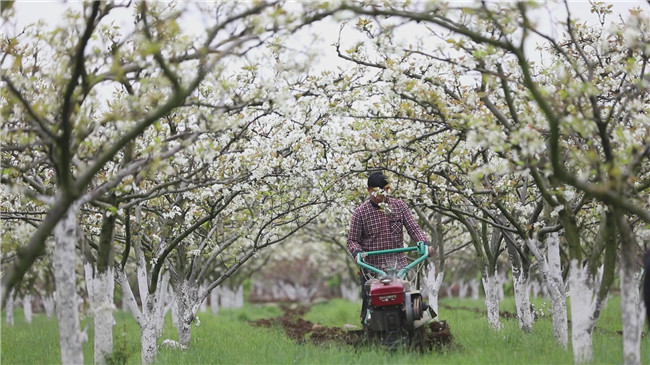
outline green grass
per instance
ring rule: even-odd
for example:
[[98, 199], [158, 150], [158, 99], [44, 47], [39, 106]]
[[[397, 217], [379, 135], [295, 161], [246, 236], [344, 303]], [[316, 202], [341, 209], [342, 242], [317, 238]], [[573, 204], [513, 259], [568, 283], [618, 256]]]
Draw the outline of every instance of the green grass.
[[[404, 351], [388, 352], [380, 348], [355, 348], [342, 345], [317, 346], [309, 344], [298, 344], [287, 338], [279, 328], [252, 327], [247, 321], [281, 315], [282, 311], [276, 306], [246, 305], [243, 309], [235, 310], [222, 309], [217, 317], [206, 313], [200, 314], [200, 326], [193, 326], [190, 348], [186, 351], [171, 349], [160, 349], [156, 364], [391, 364], [573, 364], [571, 349], [564, 350], [555, 345], [550, 318], [546, 317], [535, 322], [533, 332], [528, 334], [520, 332], [516, 319], [503, 320], [504, 328], [499, 333], [490, 329], [484, 314], [478, 313], [470, 308], [485, 309], [482, 301], [443, 299], [440, 303], [440, 318], [448, 322], [456, 344], [439, 352], [423, 354]], [[60, 362], [56, 321], [36, 314], [32, 324], [23, 324], [21, 312], [16, 311], [14, 326], [2, 326], [0, 359], [2, 364], [51, 364]], [[594, 364], [622, 364], [622, 338], [617, 332], [621, 329], [618, 297], [612, 297], [598, 324], [594, 334]], [[305, 319], [328, 326], [339, 326], [358, 323], [359, 304], [334, 300], [317, 304], [305, 315]], [[140, 364], [139, 328], [130, 315], [120, 312], [115, 314], [115, 348], [128, 355], [127, 363]], [[85, 363], [92, 363], [92, 321], [88, 317], [82, 321], [82, 327], [88, 326], [89, 341], [84, 348]], [[650, 336], [645, 336], [642, 345], [642, 363], [650, 364]], [[178, 338], [168, 317], [163, 338]], [[514, 312], [514, 300], [507, 298], [501, 304], [501, 310]], [[540, 301], [535, 301], [538, 307], [545, 305]]]

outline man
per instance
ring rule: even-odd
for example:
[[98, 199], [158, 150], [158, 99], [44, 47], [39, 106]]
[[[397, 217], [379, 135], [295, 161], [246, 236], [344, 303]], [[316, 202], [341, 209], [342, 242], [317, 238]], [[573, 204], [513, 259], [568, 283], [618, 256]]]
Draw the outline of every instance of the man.
[[[403, 247], [403, 226], [414, 241], [430, 242], [419, 226], [406, 203], [393, 197], [388, 196], [389, 188], [388, 181], [382, 172], [374, 172], [369, 175], [367, 185], [370, 198], [356, 208], [351, 219], [347, 240], [348, 250], [357, 262], [357, 256], [360, 252], [364, 252], [399, 248]], [[407, 265], [406, 255], [402, 253], [375, 255], [364, 258], [365, 263], [385, 271], [389, 269], [401, 269]], [[361, 317], [363, 321], [367, 306], [367, 294], [363, 288], [367, 279], [363, 272], [361, 276], [362, 301]], [[430, 246], [429, 256], [433, 250]]]

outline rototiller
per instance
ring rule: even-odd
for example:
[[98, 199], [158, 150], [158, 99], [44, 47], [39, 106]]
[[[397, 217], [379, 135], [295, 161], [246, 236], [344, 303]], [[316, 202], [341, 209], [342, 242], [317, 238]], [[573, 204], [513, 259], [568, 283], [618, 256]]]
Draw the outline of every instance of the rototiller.
[[[367, 312], [362, 322], [365, 330], [370, 338], [378, 338], [382, 344], [392, 348], [402, 345], [417, 347], [422, 345], [424, 325], [434, 319], [437, 315], [429, 305], [423, 301], [421, 294], [416, 285], [417, 275], [412, 275], [411, 280], [407, 279], [409, 272], [418, 272], [412, 269], [417, 267], [428, 257], [428, 246], [423, 242], [418, 242], [416, 246], [402, 248], [364, 252], [357, 256], [357, 263], [362, 269], [366, 269], [367, 281], [363, 289], [367, 292]], [[386, 272], [363, 262], [366, 256], [415, 251], [419, 257], [400, 270], [391, 269]]]

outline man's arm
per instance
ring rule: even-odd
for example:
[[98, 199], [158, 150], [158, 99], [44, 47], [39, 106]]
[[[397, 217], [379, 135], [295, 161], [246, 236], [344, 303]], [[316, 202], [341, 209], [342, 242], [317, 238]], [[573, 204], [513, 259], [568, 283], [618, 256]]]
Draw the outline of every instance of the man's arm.
[[412, 239], [417, 242], [421, 241], [427, 243], [428, 247], [428, 257], [433, 257], [434, 253], [434, 249], [430, 242], [428, 238], [415, 219], [410, 210], [405, 203], [404, 216], [404, 226], [406, 227], [407, 231]]
[[356, 209], [352, 216], [350, 224], [349, 229], [347, 240], [347, 244], [348, 250], [354, 259], [356, 260], [356, 255], [363, 250], [360, 244], [362, 236], [362, 224], [361, 220]]

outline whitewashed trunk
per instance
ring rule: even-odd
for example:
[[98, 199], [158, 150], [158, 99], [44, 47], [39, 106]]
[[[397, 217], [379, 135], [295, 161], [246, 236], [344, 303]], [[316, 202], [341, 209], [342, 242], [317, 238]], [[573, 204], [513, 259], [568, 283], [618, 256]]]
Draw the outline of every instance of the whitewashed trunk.
[[184, 307], [179, 307], [178, 310], [179, 320], [177, 329], [179, 342], [181, 345], [188, 346], [190, 342], [191, 338], [191, 327], [194, 316], [190, 313], [192, 309]]
[[580, 364], [592, 362], [593, 358], [593, 341], [592, 337], [593, 329], [597, 321], [594, 315], [596, 302], [595, 293], [598, 287], [598, 278], [591, 277], [587, 266], [582, 266], [575, 259], [570, 262], [569, 282], [571, 306], [572, 330], [572, 344], [575, 364]]
[[498, 281], [497, 288], [499, 301], [503, 300], [505, 296], [504, 289], [504, 283], [506, 282], [507, 278], [505, 274], [503, 273], [498, 273]]
[[140, 326], [143, 320], [141, 311], [138, 306], [138, 304], [133, 294], [128, 280], [124, 271], [118, 270], [116, 277], [117, 282], [119, 283], [122, 289], [122, 307], [130, 311]]
[[[128, 279], [123, 271], [118, 271], [117, 275], [117, 279], [122, 288], [123, 300], [135, 318], [139, 325], [141, 330], [141, 364], [151, 364], [155, 359], [157, 351], [157, 343], [158, 333], [157, 324], [154, 316], [156, 309], [155, 305], [156, 299], [155, 295], [152, 295], [147, 292], [141, 293], [142, 309], [140, 309], [131, 289]], [[138, 281], [143, 279], [146, 280], [146, 271], [138, 271]], [[139, 282], [139, 288], [142, 289], [143, 287]], [[144, 286], [146, 289], [146, 282]], [[144, 277], [141, 275], [144, 273]]]
[[148, 283], [144, 257], [136, 246], [136, 256], [138, 266], [143, 265], [137, 268], [137, 275], [138, 285], [141, 292], [142, 310], [138, 305], [125, 274], [122, 270], [117, 273], [117, 280], [121, 284], [123, 293], [123, 298], [131, 312], [140, 326], [141, 330], [141, 364], [149, 364], [154, 361], [157, 354], [157, 341], [162, 333], [164, 322], [164, 305], [169, 277], [168, 273], [163, 274], [161, 282], [158, 284], [156, 292], [152, 294], [148, 292]]
[[[547, 299], [549, 299], [549, 297], [552, 301], [552, 297], [548, 289], [547, 285], [542, 285], [541, 288], [541, 292], [542, 298]], [[566, 294], [566, 291], [565, 292]]]
[[530, 292], [534, 298], [537, 298], [538, 297], [541, 290], [541, 287], [539, 283], [535, 280], [531, 281], [529, 286], [530, 290]]
[[31, 324], [33, 315], [32, 308], [32, 295], [30, 294], [26, 294], [23, 298], [22, 302], [23, 306], [24, 317], [25, 323]]
[[557, 233], [548, 234], [546, 243], [547, 251], [546, 257], [542, 253], [537, 245], [537, 241], [531, 240], [526, 240], [527, 245], [539, 263], [539, 269], [543, 282], [542, 291], [551, 298], [551, 315], [554, 337], [557, 343], [563, 348], [568, 349], [568, 325], [566, 301], [565, 286], [562, 277], [562, 273], [559, 244], [559, 238]]
[[471, 292], [471, 298], [474, 300], [479, 300], [480, 295], [479, 294], [479, 289], [480, 285], [479, 281], [475, 278], [472, 278], [472, 280], [470, 280], [469, 285]]
[[547, 242], [548, 272], [546, 285], [543, 286], [543, 290], [551, 300], [551, 312], [554, 335], [558, 343], [564, 348], [568, 348], [568, 326], [566, 292], [566, 288], [562, 274], [560, 247], [560, 242], [558, 233], [550, 234]]
[[[645, 305], [641, 303], [639, 290], [641, 278], [641, 273], [636, 273], [632, 265], [621, 265], [620, 274], [621, 310], [623, 333], [623, 356], [625, 365], [641, 365], [641, 336], [645, 318]], [[650, 273], [645, 274], [650, 276]]]
[[114, 300], [114, 279], [113, 268], [109, 267], [106, 272], [99, 273], [94, 269], [90, 263], [86, 262], [84, 268], [87, 290], [89, 298], [90, 308], [94, 323], [94, 360], [95, 364], [102, 364], [106, 363], [105, 356], [113, 353], [113, 327], [115, 323], [113, 316], [113, 311], [115, 311]]
[[167, 315], [171, 313], [172, 321], [173, 324], [176, 329], [177, 325], [177, 317], [175, 320], [174, 317], [173, 308], [176, 307], [176, 296], [172, 289], [168, 288], [164, 302], [165, 303], [164, 308], [162, 314], [163, 319], [167, 317]]
[[176, 292], [176, 301], [178, 317], [178, 324], [177, 331], [180, 344], [184, 346], [188, 346], [191, 339], [191, 327], [194, 320], [195, 316], [201, 305], [198, 301], [199, 299], [199, 288], [196, 284], [183, 279], [181, 282], [173, 282], [174, 291]]
[[78, 209], [78, 204], [73, 204], [63, 216], [54, 228], [55, 246], [53, 263], [55, 283], [57, 289], [55, 298], [61, 351], [61, 360], [63, 364], [80, 364], [84, 363], [83, 345], [87, 340], [87, 333], [80, 331], [80, 325], [76, 289], [76, 255], [75, 250], [77, 239], [77, 230], [76, 213]]
[[[203, 313], [203, 312], [207, 312], [208, 304], [208, 300], [206, 296], [206, 299], [202, 301], [200, 307], [199, 311]], [[203, 291], [205, 290], [205, 286], [203, 284], [201, 287], [201, 291]]]
[[80, 327], [76, 287], [76, 274], [75, 265], [76, 259], [75, 248], [77, 240], [77, 232], [76, 213], [78, 206], [74, 203], [54, 228], [55, 243], [54, 258], [53, 262], [55, 282], [57, 289], [55, 294], [56, 310], [58, 322], [59, 338], [62, 364], [83, 364], [83, 345], [87, 340], [87, 333], [81, 331]]
[[[155, 323], [151, 322], [151, 319], [149, 318], [143, 324], [141, 328], [141, 364], [151, 364], [155, 360], [157, 353], [157, 338], [158, 340], [157, 329]], [[147, 318], [146, 314], [144, 317]]]
[[440, 289], [444, 278], [444, 272], [436, 273], [436, 266], [433, 262], [427, 263], [427, 273], [424, 279], [424, 285], [426, 289], [427, 295], [428, 303], [435, 313], [439, 313], [439, 305], [438, 301]]
[[5, 304], [5, 319], [7, 324], [10, 325], [14, 325], [14, 301], [15, 289], [12, 289], [7, 295], [9, 296], [8, 297]]
[[500, 322], [499, 307], [500, 302], [499, 289], [501, 285], [499, 281], [499, 274], [495, 271], [493, 274], [489, 274], [482, 278], [483, 285], [485, 292], [485, 302], [486, 306], [488, 323], [493, 329], [498, 331], [502, 329], [502, 323]]
[[459, 280], [458, 285], [459, 290], [458, 291], [458, 297], [459, 299], [463, 299], [467, 297], [468, 288], [470, 287], [468, 285], [463, 279]]
[[253, 286], [252, 293], [254, 297], [259, 298], [266, 298], [265, 291], [263, 287], [265, 285], [259, 282], [255, 281], [253, 284]]
[[172, 324], [174, 327], [175, 328], [179, 329], [179, 319], [178, 306], [176, 303], [176, 299], [171, 307], [171, 314]]
[[165, 313], [166, 307], [167, 309], [166, 303], [168, 303], [169, 273], [165, 272], [161, 276], [160, 282], [157, 287], [157, 290], [154, 294], [155, 300], [154, 311], [152, 315], [155, 320], [154, 322], [156, 325], [157, 337], [162, 336], [164, 327]]
[[[244, 305], [244, 290], [243, 285], [239, 285], [237, 288], [236, 292], [235, 301], [235, 308], [242, 308]], [[318, 290], [315, 286], [311, 291], [310, 298], [314, 296]]]
[[514, 294], [517, 316], [519, 326], [521, 330], [528, 333], [532, 331], [533, 316], [531, 310], [531, 305], [529, 295], [528, 281], [525, 275], [521, 273], [519, 268], [513, 268], [513, 278]]
[[141, 326], [141, 360], [142, 364], [150, 364], [155, 360], [157, 353], [157, 339], [161, 336], [164, 323], [164, 319], [162, 316], [163, 311], [160, 292], [165, 290], [159, 286], [157, 292], [153, 294], [148, 293], [143, 297], [147, 298], [143, 304], [143, 309], [142, 314], [143, 322]]
[[213, 315], [218, 315], [219, 311], [219, 294], [218, 289], [217, 291], [215, 287], [210, 293], [210, 305], [211, 311]]
[[55, 308], [55, 303], [54, 298], [52, 294], [49, 294], [42, 298], [43, 302], [44, 309], [47, 317], [49, 318], [53, 317]]
[[233, 298], [232, 292], [227, 287], [223, 286], [219, 286], [217, 289], [219, 290], [219, 294], [221, 302], [221, 307], [224, 308], [231, 308], [232, 306]]
[[341, 283], [340, 287], [341, 293], [342, 298], [348, 301], [353, 302], [357, 302], [361, 300], [360, 295], [360, 291], [358, 283]]
[[[271, 290], [271, 298], [274, 299], [278, 299], [282, 297], [282, 292], [278, 284], [276, 283], [270, 288]], [[226, 301], [227, 303], [227, 296], [223, 295], [223, 294], [225, 294], [222, 290], [222, 306], [227, 309]]]

